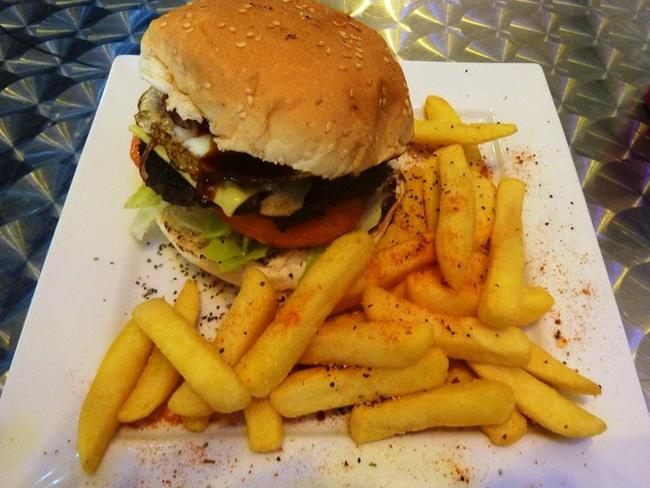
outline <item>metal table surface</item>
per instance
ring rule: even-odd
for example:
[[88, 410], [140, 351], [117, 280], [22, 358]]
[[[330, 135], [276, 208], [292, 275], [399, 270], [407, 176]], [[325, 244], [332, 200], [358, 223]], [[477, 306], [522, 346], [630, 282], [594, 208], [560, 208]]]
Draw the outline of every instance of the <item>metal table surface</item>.
[[[650, 136], [647, 129], [650, 113], [642, 103], [646, 87], [650, 82], [650, 0], [475, 0], [407, 1], [333, 0], [326, 2], [380, 31], [399, 58], [416, 60], [492, 62], [533, 62], [542, 65], [572, 152], [622, 317], [645, 397], [650, 407]], [[144, 1], [124, 0], [2, 0], [0, 6], [0, 379], [1, 392], [38, 277], [114, 56], [138, 53], [140, 37], [152, 18], [184, 2], [177, 0]]]

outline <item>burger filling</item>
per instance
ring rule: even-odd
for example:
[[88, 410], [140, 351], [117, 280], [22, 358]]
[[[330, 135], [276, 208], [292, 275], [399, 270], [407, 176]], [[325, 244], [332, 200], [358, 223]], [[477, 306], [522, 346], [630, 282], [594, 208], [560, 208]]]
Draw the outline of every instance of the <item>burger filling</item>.
[[266, 162], [245, 153], [218, 150], [206, 123], [184, 120], [175, 113], [165, 110], [165, 95], [152, 87], [141, 96], [135, 118], [137, 124], [130, 127], [136, 143], [132, 149], [132, 156], [138, 165], [145, 184], [166, 203], [186, 207], [203, 208], [243, 236], [273, 247], [309, 247], [325, 244], [344, 232], [357, 228], [369, 230], [376, 225], [381, 217], [382, 209], [390, 206], [395, 184], [388, 163], [383, 163], [357, 175], [328, 180], [278, 164]]

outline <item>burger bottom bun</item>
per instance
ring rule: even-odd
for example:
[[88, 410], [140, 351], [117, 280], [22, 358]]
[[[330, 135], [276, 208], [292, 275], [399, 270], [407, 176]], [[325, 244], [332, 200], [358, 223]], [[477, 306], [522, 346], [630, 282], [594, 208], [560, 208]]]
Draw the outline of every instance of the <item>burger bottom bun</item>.
[[179, 207], [169, 205], [159, 213], [156, 219], [158, 225], [165, 236], [181, 256], [204, 271], [234, 285], [240, 286], [245, 271], [250, 267], [256, 267], [266, 275], [277, 291], [294, 289], [298, 283], [305, 270], [309, 251], [303, 249], [283, 251], [263, 260], [251, 262], [234, 271], [228, 272], [220, 271], [216, 263], [202, 255], [202, 249], [209, 244], [209, 239], [203, 238], [197, 233], [185, 227], [179, 226], [174, 218], [174, 213], [179, 211]]

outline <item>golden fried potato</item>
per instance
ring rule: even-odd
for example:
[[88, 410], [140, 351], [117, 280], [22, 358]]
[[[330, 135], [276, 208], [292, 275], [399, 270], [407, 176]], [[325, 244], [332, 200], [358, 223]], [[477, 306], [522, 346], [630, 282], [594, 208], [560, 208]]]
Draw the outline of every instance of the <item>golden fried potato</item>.
[[514, 393], [517, 408], [525, 415], [543, 427], [561, 436], [578, 438], [595, 436], [606, 430], [606, 424], [602, 420], [561, 395], [554, 389], [538, 380], [521, 368], [506, 367], [474, 363], [469, 363], [470, 367], [482, 378], [498, 381], [510, 386]]
[[359, 405], [353, 409], [349, 422], [349, 432], [354, 441], [359, 444], [380, 440], [394, 435], [437, 427], [459, 427], [478, 426], [503, 423], [511, 416], [514, 409], [514, 399], [512, 390], [502, 383], [476, 379], [470, 382], [458, 384], [446, 384], [425, 392], [414, 394], [372, 405]]
[[522, 210], [526, 185], [521, 181], [510, 178], [504, 178], [500, 181], [497, 191], [497, 200], [495, 220], [491, 238], [488, 272], [486, 280], [483, 286], [479, 302], [478, 317], [482, 322], [491, 327], [500, 328], [519, 325], [520, 321], [520, 314], [523, 283], [524, 259]]
[[[125, 423], [132, 422], [145, 418], [167, 399], [177, 386], [180, 375], [166, 357], [162, 354], [158, 348], [154, 346], [147, 364], [134, 389], [118, 413], [118, 420]], [[192, 280], [187, 280], [177, 298], [174, 307], [190, 324], [197, 324], [200, 312], [200, 296], [197, 284]]]
[[316, 365], [340, 365], [385, 368], [398, 368], [407, 366], [418, 360], [430, 348], [433, 337], [433, 330], [428, 324], [415, 322], [367, 322], [363, 320], [355, 323], [324, 324], [320, 329], [299, 361], [299, 364]]
[[530, 355], [530, 342], [525, 334], [519, 329], [515, 327], [497, 330], [486, 327], [473, 317], [456, 317], [430, 313], [406, 300], [394, 296], [378, 287], [371, 287], [366, 290], [363, 302], [364, 310], [369, 320], [374, 321], [386, 320], [419, 321], [429, 324], [434, 330], [433, 344], [441, 349], [450, 358], [462, 359], [481, 362], [513, 366], [523, 366], [528, 362]]
[[364, 292], [368, 286], [375, 285], [387, 288], [393, 287], [405, 279], [413, 271], [435, 262], [435, 252], [432, 234], [428, 233], [418, 238], [411, 239], [391, 247], [376, 251], [364, 273], [357, 279], [350, 289], [337, 305], [335, 309], [337, 313], [348, 309], [360, 303]]
[[253, 399], [249, 405], [244, 411], [248, 441], [248, 445], [251, 451], [261, 453], [270, 452], [281, 449], [284, 436], [283, 421], [282, 417], [275, 411], [268, 398], [262, 399]]
[[447, 374], [448, 360], [438, 348], [431, 348], [419, 361], [407, 367], [398, 369], [349, 367], [345, 368], [331, 367], [316, 367], [298, 371], [288, 376], [283, 383], [272, 392], [270, 399], [273, 406], [283, 417], [292, 418], [324, 410], [376, 400], [383, 396], [388, 397], [427, 389], [443, 383]]
[[186, 429], [193, 432], [203, 432], [209, 426], [210, 416], [202, 416], [196, 417], [182, 416], [181, 418], [183, 426]]
[[460, 144], [464, 145], [473, 144], [479, 144], [491, 141], [512, 135], [518, 130], [516, 124], [500, 123], [468, 124], [445, 121], [416, 120], [414, 122], [414, 136], [411, 142], [435, 146], [445, 146], [455, 144]]
[[133, 318], [140, 328], [146, 333], [180, 373], [188, 384], [217, 412], [226, 413], [242, 410], [250, 401], [250, 394], [231, 368], [222, 358], [212, 344], [203, 338], [184, 318], [162, 299], [153, 299], [136, 307], [133, 311]]
[[585, 377], [556, 359], [546, 351], [531, 341], [531, 356], [527, 364], [523, 366], [526, 371], [544, 382], [560, 389], [580, 394], [595, 395], [601, 395], [601, 387], [593, 381]]
[[280, 309], [275, 318], [236, 366], [237, 373], [254, 397], [261, 398], [268, 396], [272, 390], [284, 380], [305, 350], [326, 318], [340, 301], [352, 285], [365, 270], [371, 258], [374, 246], [372, 240], [368, 234], [361, 232], [354, 232], [338, 238], [320, 255], [307, 271], [294, 291]]
[[99, 464], [110, 441], [119, 425], [118, 412], [135, 386], [145, 366], [153, 346], [152, 342], [132, 319], [125, 325], [104, 356], [81, 408], [79, 420], [77, 446], [81, 465], [86, 473], [93, 473]]
[[474, 188], [472, 175], [465, 159], [464, 153], [460, 145], [453, 145], [439, 149], [440, 195], [440, 207], [435, 240], [436, 254], [441, 272], [451, 288], [458, 290], [464, 285], [468, 270], [468, 266], [472, 252], [476, 225], [476, 210], [474, 198]]
[[496, 187], [489, 179], [479, 174], [473, 173], [473, 179], [475, 200], [476, 216], [476, 222], [473, 246], [474, 251], [487, 252], [488, 246], [493, 228], [496, 205]]
[[527, 431], [528, 424], [526, 419], [516, 408], [504, 423], [492, 425], [487, 425], [481, 426], [481, 429], [490, 440], [492, 444], [500, 446], [509, 446], [515, 443], [523, 437]]
[[[216, 333], [213, 343], [222, 357], [229, 365], [234, 366], [274, 317], [277, 309], [276, 290], [263, 272], [253, 267], [247, 269], [242, 279], [241, 287], [222, 323]], [[213, 411], [208, 404], [184, 382], [174, 393], [168, 403], [168, 408], [179, 415], [197, 417], [210, 415]]]

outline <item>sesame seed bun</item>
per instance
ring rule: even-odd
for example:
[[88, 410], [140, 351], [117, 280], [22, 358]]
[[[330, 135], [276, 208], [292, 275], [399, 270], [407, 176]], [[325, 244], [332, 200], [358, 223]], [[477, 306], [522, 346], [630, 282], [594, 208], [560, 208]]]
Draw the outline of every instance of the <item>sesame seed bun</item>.
[[251, 2], [228, 0], [198, 0], [192, 4], [172, 11], [153, 21], [143, 37], [141, 47], [141, 75], [155, 87], [168, 95], [166, 108], [175, 110], [185, 119], [206, 120], [219, 148], [246, 153], [266, 161], [288, 165], [295, 169], [328, 178], [358, 173], [401, 154], [412, 136], [413, 114], [403, 73], [379, 34], [346, 15], [311, 1], [257, 0]]

